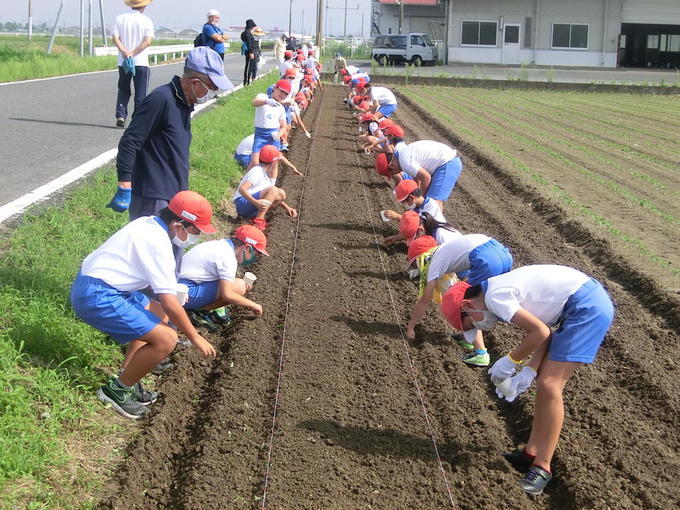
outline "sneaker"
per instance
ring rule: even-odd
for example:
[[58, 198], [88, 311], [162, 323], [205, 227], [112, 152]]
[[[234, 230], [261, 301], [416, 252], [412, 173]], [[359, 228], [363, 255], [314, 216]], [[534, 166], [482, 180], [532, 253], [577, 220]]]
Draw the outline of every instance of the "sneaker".
[[505, 459], [518, 471], [522, 473], [526, 473], [532, 465], [535, 457], [531, 457], [526, 454], [524, 449], [516, 449], [510, 452], [506, 452], [502, 454]]
[[125, 127], [125, 122], [126, 122], [125, 118], [120, 117], [116, 119], [116, 127], [123, 128]]
[[254, 226], [260, 230], [264, 232], [267, 227], [267, 221], [262, 218], [256, 218], [252, 220], [253, 227]]
[[104, 404], [108, 404], [117, 412], [123, 416], [132, 419], [140, 419], [150, 411], [135, 398], [135, 392], [134, 388], [124, 389], [117, 384], [116, 380], [113, 376], [109, 381], [97, 391], [97, 396]]
[[213, 309], [209, 314], [209, 318], [216, 324], [225, 324], [230, 322], [231, 318], [229, 314], [229, 310], [224, 306], [219, 308]]
[[282, 143], [281, 146], [281, 151], [284, 152], [288, 151], [289, 149], [289, 144], [285, 143]]
[[454, 333], [449, 333], [449, 337], [450, 336], [452, 341], [454, 342], [460, 347], [465, 350], [470, 351], [474, 350], [474, 345], [466, 341], [462, 335]]
[[151, 390], [146, 390], [143, 386], [141, 382], [137, 382], [133, 387], [135, 397], [138, 402], [144, 406], [149, 405], [153, 403], [158, 399], [159, 393]]
[[543, 493], [545, 487], [552, 478], [552, 474], [538, 466], [533, 465], [530, 468], [525, 477], [519, 480], [519, 484], [524, 491], [532, 495], [539, 495]]
[[488, 353], [481, 354], [477, 354], [473, 353], [462, 359], [466, 364], [479, 367], [485, 367], [489, 366], [490, 362], [490, 357]]
[[162, 375], [169, 370], [174, 367], [174, 364], [169, 361], [170, 360], [166, 358], [156, 365], [152, 371], [153, 375]]
[[207, 312], [200, 310], [190, 310], [186, 312], [192, 323], [196, 327], [201, 327], [205, 328], [209, 331], [213, 332], [218, 330], [217, 326], [210, 318]]

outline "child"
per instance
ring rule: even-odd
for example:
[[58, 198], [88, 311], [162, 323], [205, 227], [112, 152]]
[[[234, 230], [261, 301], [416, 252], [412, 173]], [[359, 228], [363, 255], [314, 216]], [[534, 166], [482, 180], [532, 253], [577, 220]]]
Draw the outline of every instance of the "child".
[[[412, 179], [403, 179], [394, 187], [395, 203], [403, 203], [406, 208], [419, 214], [423, 213], [427, 213], [439, 222], [445, 223], [446, 220], [436, 200], [424, 196], [416, 181]], [[405, 238], [400, 234], [388, 237], [384, 239], [385, 245], [390, 245]], [[390, 219], [401, 219], [402, 215], [392, 210], [385, 210], [384, 215]], [[389, 153], [386, 158], [389, 159]]]
[[266, 250], [267, 241], [263, 232], [251, 225], [242, 225], [235, 230], [230, 238], [204, 242], [190, 249], [183, 258], [178, 282], [188, 286], [188, 300], [184, 305], [185, 310], [212, 310], [229, 305], [243, 306], [253, 311], [258, 317], [263, 311], [261, 305], [245, 297], [247, 292], [251, 290], [252, 285], [243, 279], [235, 277], [237, 267], [248, 267], [255, 263], [259, 255], [269, 256]]
[[394, 114], [397, 108], [397, 100], [391, 90], [385, 87], [375, 87], [369, 82], [362, 86], [363, 91], [369, 95], [372, 103], [372, 110], [378, 119], [382, 117], [389, 117]]
[[297, 211], [285, 203], [286, 194], [283, 190], [275, 186], [278, 173], [278, 162], [282, 156], [278, 149], [272, 145], [267, 145], [262, 148], [260, 155], [260, 163], [249, 170], [241, 180], [238, 188], [233, 197], [238, 214], [245, 218], [253, 218], [252, 224], [264, 232], [267, 226], [265, 218], [266, 213], [276, 207], [281, 207], [293, 218], [297, 217]]
[[[447, 274], [456, 273], [458, 278], [467, 277], [469, 285], [476, 285], [489, 278], [508, 272], [512, 267], [512, 256], [509, 250], [496, 240], [482, 234], [468, 234], [459, 236], [433, 249], [430, 254], [430, 259], [419, 267], [421, 282], [426, 282], [408, 325], [406, 333], [408, 338], [415, 338], [415, 327], [420, 321], [433, 297], [438, 281]], [[472, 342], [475, 348], [472, 354], [462, 360], [466, 363], [474, 366], [485, 367], [489, 365], [490, 358], [484, 343], [481, 331], [477, 331]], [[409, 250], [409, 257], [411, 261], [423, 253], [420, 249]]]
[[[130, 222], [111, 237], [85, 259], [71, 289], [70, 298], [75, 314], [85, 322], [109, 335], [119, 343], [128, 345], [120, 376], [112, 378], [96, 392], [99, 399], [127, 418], [140, 419], [148, 412], [147, 406], [155, 401], [157, 394], [143, 390], [140, 380], [173, 351], [178, 339], [177, 332], [167, 324], [169, 318], [206, 357], [215, 357], [215, 348], [196, 331], [178, 300], [173, 245], [183, 248], [198, 240], [200, 233], [215, 233], [215, 228], [211, 225], [212, 209], [209, 202], [199, 194], [191, 191], [180, 191], [157, 216], [144, 216]], [[152, 301], [140, 291], [149, 286], [159, 301]]]
[[427, 212], [418, 213], [414, 211], [408, 211], [401, 215], [399, 229], [400, 233], [405, 239], [407, 244], [419, 237], [426, 235], [432, 236], [437, 242], [440, 245], [464, 235], [447, 222], [437, 221], [432, 215]]
[[[237, 163], [243, 168], [247, 168], [251, 160], [252, 151], [255, 135], [251, 134], [240, 142], [233, 156]], [[280, 161], [287, 167], [291, 169], [296, 175], [304, 175], [298, 171], [294, 165], [282, 155]]]
[[[528, 442], [523, 450], [517, 450], [505, 455], [513, 466], [526, 474], [518, 483], [528, 494], [541, 494], [552, 477], [551, 462], [558, 441], [564, 418], [563, 390], [566, 383], [580, 365], [592, 363], [613, 320], [614, 308], [610, 298], [600, 283], [576, 269], [557, 265], [531, 265], [516, 269], [477, 285], [460, 282], [449, 289], [443, 297], [441, 309], [448, 322], [456, 329], [468, 330], [472, 329], [491, 330], [499, 320], [517, 325], [525, 331], [524, 339], [515, 349], [495, 363], [489, 371], [492, 382], [497, 385], [504, 383], [504, 392], [497, 388], [497, 393], [511, 402], [528, 388], [537, 376], [536, 402], [532, 427]], [[518, 374], [516, 370], [530, 354], [532, 359]]]
[[281, 149], [281, 140], [285, 139], [287, 131], [286, 114], [284, 106], [281, 104], [288, 96], [292, 90], [290, 80], [281, 79], [276, 83], [272, 92], [272, 97], [270, 98], [264, 93], [257, 94], [252, 104], [256, 109], [254, 122], [255, 130], [255, 136], [249, 169], [259, 164], [259, 153], [261, 148], [266, 145], [274, 145], [277, 149]]

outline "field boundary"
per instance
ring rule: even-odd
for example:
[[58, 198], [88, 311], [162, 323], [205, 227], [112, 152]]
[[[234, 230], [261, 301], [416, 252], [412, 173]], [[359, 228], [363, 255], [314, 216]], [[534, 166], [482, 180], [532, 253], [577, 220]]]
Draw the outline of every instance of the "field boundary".
[[[673, 95], [680, 94], [680, 86], [671, 86], [627, 85], [596, 83], [555, 82], [541, 81], [515, 80], [480, 79], [468, 78], [419, 76], [377, 74], [373, 73], [371, 77], [373, 83], [393, 85], [414, 85], [437, 86], [483, 88], [496, 89], [538, 90], [547, 91], [570, 91], [631, 94], [629, 93], [656, 95]], [[323, 73], [323, 79], [333, 80], [333, 73]]]
[[430, 115], [416, 103], [396, 90], [395, 92], [400, 101], [419, 114], [452, 141], [458, 149], [477, 164], [494, 174], [509, 192], [532, 204], [532, 208], [567, 241], [583, 248], [594, 264], [607, 268], [609, 278], [621, 285], [626, 291], [635, 296], [640, 303], [654, 314], [660, 316], [673, 328], [680, 329], [680, 298], [659, 286], [647, 276], [632, 266], [623, 256], [616, 254], [608, 240], [597, 236], [585, 226], [573, 220], [567, 212], [533, 187], [521, 182], [516, 176], [484, 154], [475, 147], [461, 139], [452, 129]]

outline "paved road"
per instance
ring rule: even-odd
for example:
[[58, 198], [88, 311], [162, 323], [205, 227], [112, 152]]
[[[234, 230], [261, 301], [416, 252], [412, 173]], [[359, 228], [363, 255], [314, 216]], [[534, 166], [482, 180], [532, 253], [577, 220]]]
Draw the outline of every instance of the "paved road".
[[[0, 86], [0, 166], [1, 170], [0, 207], [110, 149], [115, 148], [123, 131], [115, 126], [114, 110], [115, 106], [117, 71], [89, 74]], [[150, 90], [169, 81], [176, 74], [181, 74], [183, 63], [152, 67]], [[237, 54], [225, 56], [225, 72], [235, 85], [242, 82], [243, 57]], [[270, 62], [264, 69], [272, 68]]]
[[[530, 67], [523, 69], [519, 66], [496, 65], [490, 64], [452, 64], [444, 66], [425, 66], [411, 72], [413, 76], [431, 76], [448, 75], [457, 77], [494, 79], [494, 80], [517, 79], [523, 76], [525, 72], [529, 81], [548, 81], [549, 78], [556, 82], [591, 83], [597, 82], [618, 83], [645, 83], [656, 84], [662, 82], [676, 85], [680, 84], [680, 75], [674, 70], [647, 69], [641, 68], [619, 68], [613, 69], [591, 68], [562, 68]], [[366, 60], [355, 60], [353, 64], [365, 70], [370, 72], [370, 62]], [[403, 74], [405, 70], [403, 66], [388, 67], [387, 73]]]

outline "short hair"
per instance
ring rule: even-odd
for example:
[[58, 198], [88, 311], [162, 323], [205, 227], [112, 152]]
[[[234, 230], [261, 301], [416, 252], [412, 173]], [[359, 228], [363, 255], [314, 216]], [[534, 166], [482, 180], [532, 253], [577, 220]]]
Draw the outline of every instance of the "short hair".
[[158, 216], [167, 226], [172, 222], [179, 222], [186, 227], [191, 225], [191, 223], [184, 219], [180, 217], [173, 212], [167, 207], [165, 207], [158, 212]]
[[470, 299], [478, 297], [482, 294], [482, 288], [481, 284], [477, 284], [479, 285], [474, 285], [466, 289], [465, 293], [464, 294], [464, 299]]

